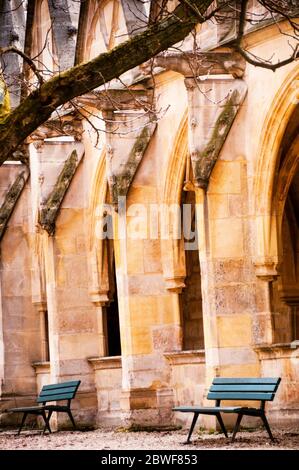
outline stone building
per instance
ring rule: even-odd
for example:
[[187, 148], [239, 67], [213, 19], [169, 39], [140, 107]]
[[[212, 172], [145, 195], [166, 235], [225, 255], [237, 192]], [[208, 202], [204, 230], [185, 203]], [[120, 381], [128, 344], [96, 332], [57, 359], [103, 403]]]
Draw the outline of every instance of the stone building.
[[[194, 37], [188, 37], [179, 49], [155, 59], [153, 74], [146, 65], [127, 72], [123, 78], [84, 96], [55, 116], [27, 140], [29, 158], [18, 155], [0, 167], [0, 234], [1, 242], [0, 299], [0, 423], [4, 425], [16, 418], [5, 411], [10, 407], [31, 404], [43, 384], [74, 379], [82, 381], [73, 411], [80, 425], [160, 426], [182, 422], [171, 410], [174, 405], [204, 404], [206, 392], [214, 376], [282, 376], [282, 382], [276, 400], [268, 406], [270, 420], [284, 421], [298, 418], [299, 412], [299, 249], [299, 105], [299, 65], [297, 60], [274, 72], [251, 65], [230, 50], [230, 42], [236, 35], [237, 21], [232, 19], [224, 23], [208, 22], [197, 29], [197, 52], [192, 52]], [[108, 50], [143, 27], [149, 5], [132, 0], [87, 0], [83, 3], [66, 0], [37, 0], [30, 2], [2, 1], [11, 7], [0, 15], [0, 46], [14, 44], [33, 56], [38, 54], [44, 69], [59, 71]], [[262, 23], [248, 25], [244, 38], [248, 50], [256, 56], [282, 58], [289, 55], [288, 39], [253, 0], [249, 8], [264, 17]], [[20, 57], [8, 54], [4, 59], [4, 72], [20, 73]], [[189, 233], [185, 232], [180, 207], [189, 206]], [[13, 104], [19, 102], [20, 90], [14, 81], [10, 93]], [[290, 32], [289, 22], [279, 21], [281, 31]], [[169, 234], [162, 233], [169, 217]], [[108, 226], [111, 237], [102, 238]]]

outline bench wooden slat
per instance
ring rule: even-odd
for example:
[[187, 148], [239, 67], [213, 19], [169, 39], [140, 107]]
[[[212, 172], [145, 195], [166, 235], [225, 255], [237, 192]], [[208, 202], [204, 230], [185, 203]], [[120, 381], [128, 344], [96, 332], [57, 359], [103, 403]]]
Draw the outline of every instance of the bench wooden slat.
[[77, 389], [76, 387], [69, 387], [65, 388], [57, 390], [56, 389], [52, 390], [42, 390], [39, 396], [39, 397], [44, 396], [58, 395], [65, 394], [75, 394]]
[[43, 395], [38, 397], [37, 402], [39, 403], [43, 403], [52, 401], [67, 400], [74, 398], [74, 393], [68, 393], [64, 394], [60, 393], [62, 394], [48, 395]]
[[[54, 394], [49, 394], [45, 393], [38, 396], [37, 401], [38, 403], [46, 401], [51, 400], [51, 401], [56, 400], [73, 399], [75, 396], [76, 392], [70, 392], [62, 393], [64, 392], [59, 393], [57, 392]], [[57, 398], [57, 397], [61, 397], [62, 398]]]
[[44, 398], [54, 399], [54, 397], [59, 396], [61, 396], [66, 397], [64, 396], [73, 397], [75, 396], [75, 392], [73, 391], [70, 392], [61, 392], [49, 393], [51, 394], [46, 393], [40, 394], [38, 398], [46, 399]]
[[271, 393], [261, 392], [262, 393], [254, 392], [209, 392], [207, 398], [210, 400], [256, 400], [271, 401], [274, 399], [275, 393]]
[[78, 381], [70, 381], [61, 383], [45, 385], [43, 386], [42, 391], [55, 389], [58, 390], [65, 388], [71, 387], [75, 387], [78, 388], [80, 384], [81, 381], [80, 380]]
[[281, 379], [279, 378], [226, 378], [220, 378], [218, 377], [213, 379], [213, 385], [224, 384], [230, 385], [245, 384], [257, 384], [261, 385], [266, 384], [274, 384], [279, 385]]
[[270, 393], [275, 392], [276, 388], [276, 384], [265, 384], [267, 385], [253, 384], [250, 385], [246, 384], [232, 385], [222, 384], [218, 384], [216, 385], [212, 385], [210, 388], [210, 392], [272, 392]]
[[214, 414], [220, 412], [231, 413], [235, 413], [241, 409], [241, 407], [239, 406], [225, 407], [218, 406], [220, 407], [210, 407], [190, 406], [178, 406], [173, 408], [173, 411], [187, 412], [191, 412], [195, 413], [198, 412], [202, 414]]

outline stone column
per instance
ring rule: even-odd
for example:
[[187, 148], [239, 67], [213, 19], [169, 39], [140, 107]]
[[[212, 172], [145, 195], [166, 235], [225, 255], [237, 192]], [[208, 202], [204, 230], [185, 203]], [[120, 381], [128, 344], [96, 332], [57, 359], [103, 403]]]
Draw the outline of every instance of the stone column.
[[272, 306], [272, 282], [277, 279], [278, 274], [277, 271], [277, 263], [276, 263], [269, 260], [264, 262], [255, 262], [254, 264], [257, 278], [256, 283], [256, 312], [253, 318], [253, 344], [257, 346], [262, 345], [271, 345], [274, 341], [274, 330]]
[[[0, 360], [1, 388], [0, 407], [2, 411], [15, 406], [27, 406], [36, 398], [36, 388], [35, 375], [32, 366], [32, 362], [39, 359], [40, 348], [39, 337], [39, 326], [36, 313], [31, 303], [31, 286], [30, 277], [31, 263], [28, 242], [30, 248], [29, 199], [29, 187], [26, 181], [28, 173], [26, 167], [22, 165], [7, 164], [1, 167], [1, 199], [0, 203], [1, 209], [1, 261], [0, 338]], [[14, 422], [18, 419], [15, 415], [3, 413], [0, 421], [7, 424]]]
[[[252, 335], [254, 316], [256, 309], [255, 271], [251, 259], [250, 228], [247, 204], [247, 183], [246, 162], [240, 151], [240, 145], [231, 128], [246, 95], [246, 85], [242, 80], [224, 79], [209, 79], [202, 82], [189, 78], [184, 80], [188, 91], [189, 113], [189, 145], [193, 174], [193, 179], [196, 195], [196, 209], [202, 289], [205, 349], [206, 355], [206, 393], [214, 376], [259, 376], [259, 361], [252, 348], [253, 339]], [[208, 426], [215, 426], [215, 419], [203, 418], [203, 422]]]
[[[172, 417], [171, 409], [173, 402], [173, 393], [169, 388], [170, 378], [170, 370], [163, 353], [167, 351], [179, 350], [181, 346], [178, 296], [167, 292], [164, 281], [161, 263], [160, 246], [159, 240], [137, 239], [131, 239], [130, 227], [126, 216], [130, 210], [130, 202], [135, 192], [134, 203], [143, 201], [146, 205], [150, 202], [155, 202], [154, 193], [148, 194], [145, 202], [145, 193], [137, 195], [133, 188], [128, 203], [128, 212], [120, 210], [117, 215], [115, 234], [121, 235], [115, 242], [115, 255], [119, 308], [122, 355], [122, 386], [121, 407], [123, 411], [123, 419], [127, 426], [166, 426], [170, 424]], [[117, 229], [122, 225], [121, 232]]]
[[[51, 382], [57, 382], [81, 379], [81, 384], [73, 406], [76, 419], [81, 426], [94, 425], [97, 411], [97, 401], [93, 371], [88, 361], [89, 357], [97, 356], [101, 353], [98, 332], [98, 323], [97, 312], [90, 301], [88, 290], [88, 281], [85, 219], [86, 209], [84, 183], [84, 168], [82, 163], [79, 168], [79, 161], [82, 156], [82, 145], [76, 142], [58, 142], [45, 143], [39, 156], [40, 169], [39, 174], [45, 176], [41, 181], [40, 197], [37, 203], [39, 214], [38, 221], [43, 225], [39, 229], [39, 245], [38, 250], [42, 255], [45, 273], [45, 298], [48, 314]], [[57, 416], [57, 427], [72, 427], [67, 417], [62, 414]], [[65, 174], [66, 169], [71, 169], [71, 174], [76, 181], [72, 182]], [[35, 303], [41, 297], [38, 287], [34, 292]], [[76, 156], [76, 166], [73, 161], [73, 156]], [[55, 204], [59, 196], [59, 206]]]

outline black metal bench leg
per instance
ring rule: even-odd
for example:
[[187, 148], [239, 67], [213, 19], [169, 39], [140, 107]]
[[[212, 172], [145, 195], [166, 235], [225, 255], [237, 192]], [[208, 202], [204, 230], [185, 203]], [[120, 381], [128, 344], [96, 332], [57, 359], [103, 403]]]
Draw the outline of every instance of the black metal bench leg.
[[49, 411], [48, 416], [47, 418], [46, 414], [44, 410], [41, 414], [42, 414], [45, 424], [43, 432], [44, 435], [45, 432], [47, 428], [50, 434], [51, 433], [51, 429], [49, 423], [50, 418], [52, 413], [53, 412]]
[[266, 429], [271, 440], [272, 441], [274, 442], [274, 438], [270, 429], [270, 427], [267, 419], [264, 413], [263, 415], [262, 413], [261, 418]]
[[225, 427], [220, 413], [217, 413], [216, 416], [221, 428], [222, 432], [224, 433], [225, 437], [228, 437], [227, 432]]
[[76, 425], [72, 414], [71, 411], [72, 410], [68, 410], [67, 412], [70, 419], [73, 425], [74, 429], [76, 429]]
[[241, 414], [238, 414], [238, 417], [236, 422], [235, 427], [233, 431], [232, 440], [233, 443], [235, 439], [235, 437], [236, 435], [239, 430], [242, 418], [243, 418], [243, 414], [239, 413]]
[[17, 435], [19, 435], [20, 434], [24, 424], [27, 416], [29, 414], [26, 412], [24, 412], [22, 418], [21, 422]]
[[186, 443], [189, 443], [195, 426], [199, 415], [199, 413], [194, 413], [193, 419], [191, 424], [188, 436]]

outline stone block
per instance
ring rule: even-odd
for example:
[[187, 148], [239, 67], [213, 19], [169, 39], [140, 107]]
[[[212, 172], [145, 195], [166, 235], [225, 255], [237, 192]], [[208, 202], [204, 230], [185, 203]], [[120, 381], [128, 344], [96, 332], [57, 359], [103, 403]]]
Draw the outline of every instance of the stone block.
[[228, 314], [246, 312], [246, 313], [255, 311], [254, 290], [251, 285], [232, 283], [232, 285], [228, 285], [220, 287], [217, 287], [215, 294], [215, 302], [218, 314]]
[[131, 347], [130, 354], [148, 354], [152, 352], [153, 348], [151, 332], [149, 327], [135, 327], [133, 326], [130, 333], [131, 337], [130, 343]]
[[251, 343], [251, 337], [252, 325], [251, 316], [245, 314], [238, 315], [233, 315], [217, 316], [217, 323], [219, 346], [222, 347], [240, 347], [249, 346]]
[[62, 310], [59, 315], [58, 322], [58, 326], [61, 333], [75, 333], [77, 332], [88, 333], [96, 332], [97, 326], [96, 318], [94, 309], [90, 310], [91, 309], [74, 308], [71, 310]]
[[228, 195], [228, 202], [229, 216], [232, 217], [241, 217], [245, 215], [245, 207], [246, 200], [244, 200], [244, 195], [237, 195], [233, 194], [235, 195]]
[[98, 353], [98, 342], [99, 340], [96, 334], [84, 333], [81, 332], [77, 334], [64, 334], [60, 336], [59, 341], [59, 358], [66, 360], [72, 360], [76, 358], [80, 358], [84, 360], [88, 357], [95, 357]]
[[129, 316], [130, 320], [130, 324], [135, 327], [146, 327], [151, 325], [155, 325], [159, 323], [159, 313], [157, 309], [157, 304], [159, 297], [151, 296], [134, 296], [129, 299], [129, 304], [130, 314]]
[[146, 273], [162, 273], [161, 254], [161, 244], [160, 240], [144, 240], [143, 249], [144, 271]]
[[211, 174], [208, 192], [210, 194], [220, 194], [218, 193], [227, 194], [239, 194], [241, 191], [241, 163], [238, 161], [228, 161], [218, 160]]
[[130, 188], [128, 195], [127, 202], [127, 208], [132, 204], [140, 203], [142, 204], [153, 203], [157, 202], [157, 190], [155, 186], [136, 186], [132, 185]]
[[153, 346], [154, 350], [169, 351], [174, 351], [179, 349], [181, 344], [181, 328], [177, 326], [163, 326], [159, 327], [154, 327], [152, 332], [153, 342]]
[[208, 192], [208, 210], [209, 218], [212, 219], [220, 219], [225, 218], [229, 216], [228, 205], [228, 195], [226, 194], [209, 194]]
[[254, 352], [250, 347], [234, 347], [230, 348], [220, 348], [219, 353], [220, 367], [229, 365], [246, 364], [255, 364], [258, 360], [257, 356]]
[[219, 219], [211, 220], [210, 228], [211, 248], [213, 258], [240, 258], [241, 255], [242, 257], [244, 252], [243, 245], [243, 233], [242, 220], [235, 218], [229, 218], [225, 219]]
[[147, 273], [149, 274], [141, 275], [129, 276], [128, 282], [129, 284], [129, 294], [133, 296], [138, 295], [142, 295], [145, 293], [150, 296], [161, 295], [165, 294], [165, 285], [163, 276], [159, 274], [153, 274]]
[[127, 246], [126, 256], [127, 260], [127, 272], [129, 275], [134, 274], [140, 274], [144, 273], [144, 265], [143, 250], [143, 246], [144, 240], [131, 240], [129, 237], [126, 242]]
[[243, 363], [244, 364], [226, 365], [222, 365], [220, 371], [220, 376], [227, 377], [237, 377], [235, 378], [241, 377], [239, 378], [246, 377], [260, 377], [261, 375], [261, 369], [260, 364], [261, 363], [257, 362], [253, 364], [249, 364]]

